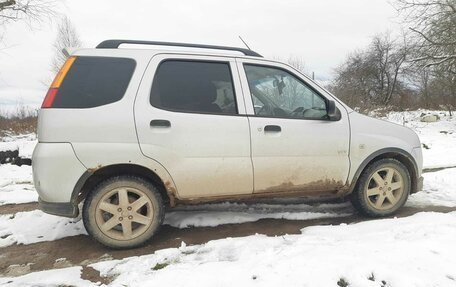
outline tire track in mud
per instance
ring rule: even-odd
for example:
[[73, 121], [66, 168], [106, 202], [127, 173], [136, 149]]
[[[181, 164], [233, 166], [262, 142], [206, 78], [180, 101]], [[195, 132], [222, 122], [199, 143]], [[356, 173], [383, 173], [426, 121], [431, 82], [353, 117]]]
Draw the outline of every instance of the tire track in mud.
[[1, 205], [0, 208], [0, 215], [10, 214], [14, 214], [19, 212], [23, 212], [36, 210], [39, 209], [38, 204], [37, 202], [32, 202], [32, 203], [12, 204]]
[[[262, 219], [255, 222], [222, 225], [214, 227], [198, 227], [182, 229], [164, 225], [158, 233], [149, 243], [142, 247], [128, 250], [113, 250], [105, 247], [92, 240], [90, 237], [83, 235], [68, 237], [53, 241], [43, 242], [26, 245], [13, 245], [0, 249], [0, 276], [19, 275], [11, 271], [10, 265], [30, 265], [24, 273], [78, 265], [86, 266], [99, 261], [150, 254], [157, 250], [167, 248], [180, 247], [182, 240], [188, 245], [203, 244], [209, 241], [229, 237], [241, 237], [257, 234], [264, 234], [270, 236], [279, 236], [287, 234], [299, 234], [302, 228], [319, 225], [338, 225], [342, 223], [355, 223], [368, 220], [374, 220], [355, 214], [345, 217], [316, 219], [306, 220]], [[404, 207], [393, 217], [405, 217], [420, 212], [449, 212], [456, 211], [456, 207], [431, 206], [427, 207]]]
[[437, 167], [431, 168], [423, 168], [422, 173], [428, 173], [435, 172], [443, 170], [448, 169], [456, 168], [456, 165], [452, 165], [450, 166]]

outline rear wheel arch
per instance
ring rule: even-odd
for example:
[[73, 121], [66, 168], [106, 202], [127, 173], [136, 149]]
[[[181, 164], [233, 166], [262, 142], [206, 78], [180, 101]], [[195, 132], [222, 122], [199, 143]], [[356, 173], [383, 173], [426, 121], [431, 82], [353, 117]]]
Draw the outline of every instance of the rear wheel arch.
[[376, 151], [369, 156], [361, 163], [356, 172], [351, 182], [349, 190], [349, 194], [352, 193], [356, 186], [363, 171], [367, 169], [371, 164], [379, 160], [388, 158], [397, 160], [403, 164], [407, 169], [410, 175], [411, 183], [411, 194], [417, 192], [418, 186], [418, 168], [415, 160], [411, 154], [401, 149], [397, 148], [387, 148]]
[[86, 171], [80, 178], [74, 188], [72, 193], [71, 202], [74, 204], [78, 204], [85, 199], [90, 192], [100, 183], [110, 178], [118, 176], [127, 175], [138, 177], [146, 180], [156, 186], [159, 191], [166, 206], [174, 206], [175, 199], [174, 201], [175, 194], [170, 192], [169, 189], [174, 189], [174, 185], [167, 188], [167, 185], [157, 173], [146, 167], [135, 164], [114, 164], [99, 168], [94, 171]]

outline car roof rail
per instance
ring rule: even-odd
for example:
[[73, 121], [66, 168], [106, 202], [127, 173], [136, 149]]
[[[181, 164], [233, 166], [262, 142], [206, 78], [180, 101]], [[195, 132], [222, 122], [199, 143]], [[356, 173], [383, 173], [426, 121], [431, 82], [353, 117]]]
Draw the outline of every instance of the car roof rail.
[[111, 49], [118, 48], [122, 44], [133, 44], [146, 45], [169, 46], [181, 47], [198, 48], [209, 49], [222, 50], [237, 51], [242, 53], [247, 56], [263, 57], [255, 51], [243, 48], [224, 46], [209, 45], [199, 44], [181, 43], [169, 42], [153, 41], [135, 40], [126, 40], [114, 39], [112, 40], [106, 40], [102, 42], [95, 47], [98, 49]]

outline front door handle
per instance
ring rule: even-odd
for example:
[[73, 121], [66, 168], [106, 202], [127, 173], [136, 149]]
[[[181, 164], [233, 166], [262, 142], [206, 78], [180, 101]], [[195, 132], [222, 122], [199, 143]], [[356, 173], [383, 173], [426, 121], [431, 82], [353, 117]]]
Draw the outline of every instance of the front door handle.
[[150, 125], [152, 127], [164, 128], [168, 128], [172, 126], [171, 125], [170, 121], [161, 119], [154, 119], [156, 120], [151, 120]]
[[267, 125], [264, 127], [264, 131], [267, 132], [281, 132], [281, 127], [277, 125]]

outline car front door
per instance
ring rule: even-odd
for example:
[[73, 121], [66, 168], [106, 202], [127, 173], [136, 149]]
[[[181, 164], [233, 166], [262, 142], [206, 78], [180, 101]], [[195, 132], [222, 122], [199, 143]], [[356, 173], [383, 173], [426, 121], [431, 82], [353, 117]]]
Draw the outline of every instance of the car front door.
[[253, 190], [253, 174], [250, 153], [250, 139], [248, 119], [245, 115], [245, 108], [234, 58], [188, 55], [160, 54], [153, 57], [146, 71], [139, 90], [135, 104], [135, 119], [140, 147], [144, 155], [161, 163], [170, 174], [176, 186], [178, 197], [182, 199], [197, 199], [203, 197], [221, 197], [242, 194], [251, 194]]
[[254, 172], [254, 193], [283, 192], [312, 193], [331, 192], [336, 191], [346, 184], [349, 171], [349, 123], [347, 113], [343, 105], [336, 101], [336, 107], [341, 111], [341, 118], [336, 121], [328, 120], [326, 109], [329, 100], [334, 100], [329, 94], [288, 66], [277, 63], [272, 64], [268, 61], [237, 59], [238, 67], [244, 92], [251, 133], [252, 157]]

